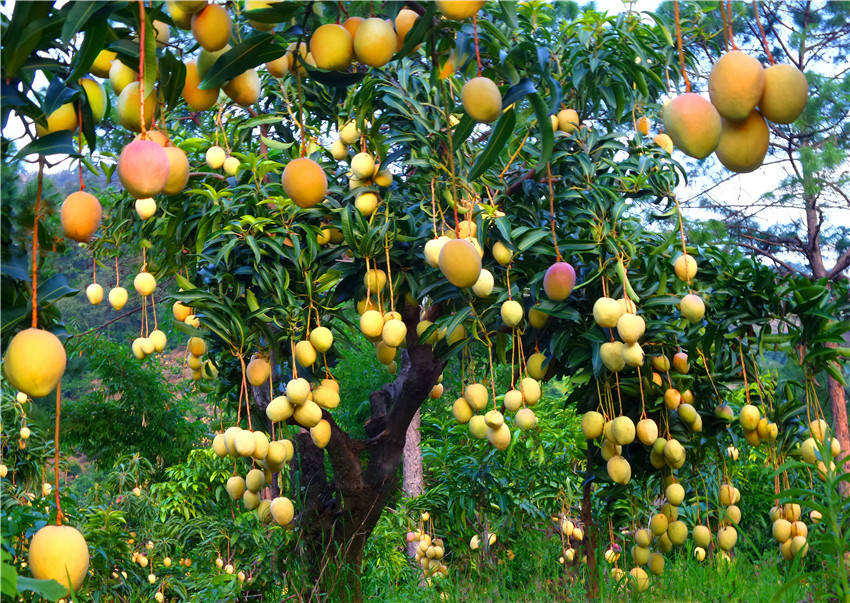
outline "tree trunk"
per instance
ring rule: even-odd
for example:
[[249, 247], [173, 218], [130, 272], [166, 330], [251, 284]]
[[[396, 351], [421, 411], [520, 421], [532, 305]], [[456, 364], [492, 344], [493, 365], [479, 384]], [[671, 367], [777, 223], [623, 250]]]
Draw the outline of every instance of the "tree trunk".
[[[402, 490], [406, 497], [412, 498], [420, 496], [423, 492], [423, 466], [421, 454], [420, 413], [418, 409], [407, 430], [403, 454], [403, 477]], [[409, 557], [414, 557], [418, 548], [418, 542], [407, 542], [407, 552]]]
[[[325, 449], [317, 449], [306, 430], [296, 437], [296, 455], [291, 464], [295, 488], [296, 522], [300, 529], [299, 549], [302, 563], [313, 583], [305, 585], [302, 595], [308, 600], [319, 598], [336, 601], [362, 601], [360, 578], [364, 547], [390, 496], [397, 490], [408, 428], [442, 371], [442, 361], [435, 357], [430, 346], [419, 345], [415, 328], [419, 311], [414, 308], [404, 316], [408, 327], [407, 348], [402, 352], [401, 367], [395, 380], [370, 395], [371, 416], [364, 426], [368, 440], [355, 440], [345, 433], [325, 409], [322, 417], [331, 424], [331, 438]], [[326, 472], [326, 454], [332, 471]], [[345, 383], [341, 391], [344, 405]]]
[[[850, 455], [850, 429], [848, 429], [848, 420], [846, 394], [844, 386], [839, 382], [830, 376], [827, 376], [827, 383], [829, 395], [833, 431], [834, 437], [839, 441], [841, 448], [841, 457]], [[850, 492], [850, 485], [846, 481], [842, 481], [840, 487], [841, 492], [847, 497]], [[850, 460], [844, 464], [844, 472], [850, 472]], [[838, 345], [834, 343], [827, 343], [826, 346], [834, 348]]]
[[590, 474], [595, 447], [592, 442], [588, 441], [586, 460], [587, 466], [583, 487], [582, 520], [585, 529], [584, 548], [587, 559], [587, 601], [596, 601], [599, 596], [599, 591], [597, 581], [596, 548], [596, 536], [591, 511], [591, 491], [592, 485]]

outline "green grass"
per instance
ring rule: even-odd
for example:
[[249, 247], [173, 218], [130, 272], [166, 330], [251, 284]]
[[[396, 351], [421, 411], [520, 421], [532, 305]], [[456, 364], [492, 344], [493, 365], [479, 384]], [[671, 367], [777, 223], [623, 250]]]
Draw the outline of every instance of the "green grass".
[[[451, 569], [448, 577], [433, 581], [430, 586], [423, 588], [418, 585], [418, 574], [406, 570], [397, 582], [381, 584], [364, 581], [364, 595], [390, 603], [400, 603], [415, 600], [419, 602], [452, 602], [477, 603], [504, 601], [529, 603], [586, 600], [585, 568], [561, 570], [547, 554], [526, 549], [516, 551], [515, 560], [500, 559], [495, 566], [477, 567], [470, 563], [447, 562]], [[808, 600], [806, 584], [796, 585], [774, 598], [782, 585], [797, 575], [799, 569], [779, 560], [776, 551], [772, 548], [760, 556], [738, 554], [731, 563], [705, 561], [700, 563], [688, 557], [683, 549], [665, 555], [666, 565], [662, 576], [652, 576], [649, 590], [639, 594], [633, 593], [625, 580], [617, 585], [610, 576], [611, 565], [603, 562], [601, 570], [599, 602], [633, 601], [638, 602], [672, 602], [727, 603], [731, 602], [764, 603], [776, 600], [783, 603]]]

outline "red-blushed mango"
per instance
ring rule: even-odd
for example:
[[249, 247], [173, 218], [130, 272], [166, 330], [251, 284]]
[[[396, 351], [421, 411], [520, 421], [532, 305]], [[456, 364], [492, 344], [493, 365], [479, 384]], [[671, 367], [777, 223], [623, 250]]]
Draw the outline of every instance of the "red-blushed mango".
[[[141, 132], [141, 119], [140, 86], [140, 82], [132, 82], [125, 87], [118, 97], [116, 104], [116, 109], [119, 123], [125, 128], [133, 132]], [[156, 99], [156, 92], [153, 90], [146, 95], [144, 108], [145, 116], [145, 128], [151, 128], [157, 104]]]
[[310, 52], [318, 68], [330, 70], [344, 70], [351, 64], [354, 54], [353, 38], [346, 28], [338, 24], [328, 23], [317, 28], [310, 39]]
[[186, 73], [184, 86], [182, 96], [189, 106], [194, 111], [204, 111], [209, 109], [215, 105], [218, 99], [220, 89], [218, 87], [207, 90], [198, 89], [201, 79], [199, 75], [196, 61], [188, 61], [185, 63], [186, 69]]
[[396, 50], [397, 44], [397, 37], [392, 25], [380, 18], [370, 18], [363, 21], [358, 27], [354, 36], [354, 52], [359, 62], [372, 67], [381, 67], [390, 61]]
[[255, 103], [259, 98], [261, 86], [259, 76], [255, 69], [249, 69], [234, 78], [223, 87], [223, 90], [227, 96], [242, 107], [247, 107]]
[[211, 52], [223, 49], [231, 38], [231, 20], [227, 11], [223, 6], [216, 4], [209, 4], [193, 15], [191, 27], [193, 36], [204, 50]]
[[129, 194], [135, 198], [148, 198], [160, 193], [167, 183], [170, 167], [169, 157], [161, 146], [153, 141], [144, 139], [129, 143], [122, 151], [119, 157], [117, 169], [120, 181]]
[[720, 116], [714, 106], [701, 96], [695, 93], [686, 93], [666, 102], [663, 108], [663, 121], [665, 130], [675, 146], [688, 155], [697, 159], [703, 159], [711, 154], [715, 149], [720, 141], [721, 129], [721, 121]]
[[502, 98], [498, 88], [491, 79], [484, 77], [476, 77], [465, 83], [461, 91], [461, 99], [465, 112], [473, 119], [481, 123], [490, 123], [494, 121], [501, 115], [502, 105]]
[[327, 176], [319, 164], [308, 158], [299, 158], [289, 162], [285, 168], [282, 177], [282, 186], [289, 197], [301, 208], [310, 208], [320, 203], [324, 200], [327, 190]]
[[574, 268], [569, 264], [565, 262], [557, 262], [551, 266], [547, 270], [543, 280], [543, 287], [548, 297], [554, 301], [563, 301], [569, 296], [575, 284], [576, 278], [576, 274]]
[[438, 10], [449, 19], [458, 20], [463, 20], [471, 17], [477, 13], [485, 4], [484, 0], [436, 0]]
[[78, 115], [73, 103], [65, 103], [50, 114], [47, 118], [47, 128], [37, 125], [37, 132], [38, 136], [65, 130], [75, 131], [78, 126]]
[[708, 85], [710, 98], [721, 117], [733, 121], [742, 121], [748, 118], [749, 114], [757, 105], [762, 96], [765, 85], [765, 71], [758, 60], [739, 50], [735, 50], [722, 56], [714, 65], [709, 76]]
[[722, 120], [722, 134], [715, 153], [720, 162], [728, 169], [734, 172], [743, 173], [751, 172], [761, 166], [769, 145], [769, 131], [766, 121], [757, 110], [753, 110], [744, 122], [734, 122], [727, 120]]
[[62, 227], [66, 236], [71, 239], [78, 242], [89, 242], [101, 224], [102, 210], [101, 205], [95, 196], [84, 191], [78, 191], [69, 195], [64, 201], [61, 207], [60, 216]]
[[7, 347], [3, 360], [3, 370], [10, 384], [18, 390], [33, 398], [40, 398], [46, 396], [55, 389], [65, 371], [67, 357], [61, 341], [51, 332], [35, 328], [29, 328], [16, 334]]
[[185, 152], [178, 147], [173, 146], [165, 147], [164, 148], [169, 160], [170, 167], [167, 181], [162, 193], [168, 195], [174, 195], [183, 191], [188, 181], [189, 175], [189, 162]]
[[403, 43], [408, 33], [415, 23], [418, 18], [418, 14], [415, 11], [405, 8], [397, 14], [395, 21], [395, 27], [400, 43]]
[[472, 243], [465, 239], [453, 239], [446, 242], [441, 248], [438, 262], [440, 270], [453, 285], [463, 288], [474, 286], [480, 276], [481, 268], [481, 257]]
[[87, 102], [91, 110], [93, 120], [95, 124], [100, 124], [105, 114], [107, 103], [107, 96], [102, 84], [90, 78], [82, 78], [79, 82], [84, 91]]
[[769, 121], [779, 124], [789, 124], [794, 122], [800, 115], [805, 108], [808, 97], [808, 83], [803, 72], [792, 65], [782, 64], [775, 64], [765, 69], [765, 82], [764, 91], [758, 105], [760, 113]]

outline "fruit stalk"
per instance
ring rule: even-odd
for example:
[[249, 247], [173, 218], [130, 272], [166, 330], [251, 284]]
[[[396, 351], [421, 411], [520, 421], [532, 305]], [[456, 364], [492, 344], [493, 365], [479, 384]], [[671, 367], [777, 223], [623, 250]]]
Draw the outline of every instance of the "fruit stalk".
[[44, 156], [40, 154], [39, 161], [39, 169], [37, 181], [37, 191], [33, 227], [32, 258], [32, 298], [32, 328], [37, 328], [37, 275], [38, 253], [38, 230], [43, 184]]
[[685, 83], [685, 88], [686, 92], [691, 92], [691, 86], [690, 81], [686, 73], [680, 22], [680, 13], [678, 0], [674, 0], [673, 4], [674, 6], [674, 18], [676, 26], [677, 50], [678, 48], [680, 66]]
[[63, 515], [61, 507], [59, 489], [59, 440], [60, 422], [61, 400], [61, 380], [56, 389], [56, 398], [54, 448], [54, 489], [57, 512], [56, 522], [57, 526], [61, 526]]

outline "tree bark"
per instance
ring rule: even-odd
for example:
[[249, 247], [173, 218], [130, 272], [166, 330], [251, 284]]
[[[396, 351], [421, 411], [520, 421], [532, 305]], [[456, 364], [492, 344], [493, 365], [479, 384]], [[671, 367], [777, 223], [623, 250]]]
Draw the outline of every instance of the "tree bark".
[[586, 460], [587, 466], [583, 486], [582, 519], [585, 531], [584, 548], [587, 558], [587, 601], [596, 601], [599, 596], [599, 590], [597, 580], [596, 549], [596, 535], [591, 513], [591, 495], [592, 485], [590, 472], [592, 468], [592, 464], [595, 447], [592, 442], [588, 441]]
[[[389, 498], [399, 486], [399, 474], [409, 426], [441, 373], [444, 363], [433, 354], [431, 346], [419, 345], [415, 327], [418, 316], [415, 308], [404, 317], [408, 327], [407, 348], [402, 352], [401, 367], [395, 380], [370, 395], [371, 416], [364, 426], [368, 440], [355, 440], [342, 430], [326, 410], [322, 417], [331, 424], [331, 437], [326, 449], [317, 449], [306, 429], [296, 438], [296, 455], [291, 464], [296, 490], [297, 523], [301, 531], [299, 546], [301, 559], [313, 582], [305, 587], [304, 596], [309, 600], [320, 594], [332, 601], [361, 601], [360, 578], [364, 547]], [[330, 475], [326, 470], [326, 454], [331, 468]], [[344, 383], [341, 393], [345, 395]]]
[[[421, 454], [420, 412], [418, 409], [407, 430], [403, 454], [403, 477], [402, 490], [406, 497], [413, 498], [420, 496], [424, 491], [423, 478], [423, 466]], [[414, 557], [418, 548], [418, 542], [407, 542], [407, 552], [409, 557]]]
[[[846, 396], [846, 392], [844, 386], [839, 382], [830, 376], [827, 376], [827, 385], [829, 394], [832, 423], [834, 437], [839, 441], [841, 448], [841, 456], [850, 455], [850, 430], [848, 427], [848, 420]], [[840, 487], [842, 493], [846, 496], [850, 493], [850, 485], [845, 480]], [[850, 472], [850, 460], [844, 464], [844, 472]], [[827, 343], [826, 346], [834, 348], [838, 345], [834, 343]]]

